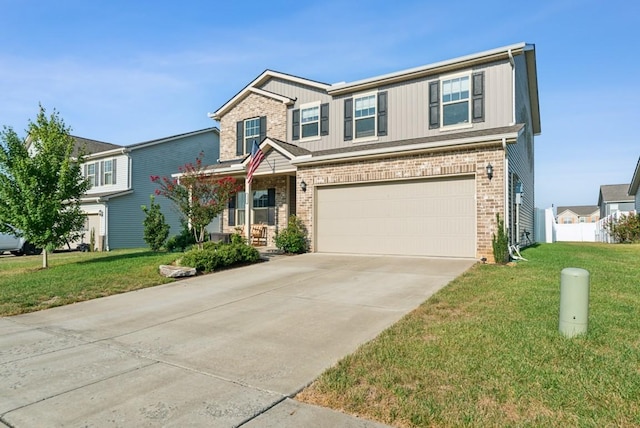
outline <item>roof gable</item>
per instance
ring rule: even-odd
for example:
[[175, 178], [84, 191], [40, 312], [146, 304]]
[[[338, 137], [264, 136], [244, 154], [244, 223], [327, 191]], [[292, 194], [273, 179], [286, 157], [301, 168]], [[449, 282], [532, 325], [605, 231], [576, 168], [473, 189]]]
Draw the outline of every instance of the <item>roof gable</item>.
[[218, 120], [237, 104], [245, 98], [251, 93], [256, 93], [268, 97], [276, 99], [286, 104], [293, 104], [296, 100], [264, 90], [260, 88], [266, 82], [270, 79], [276, 78], [313, 87], [322, 90], [326, 90], [331, 86], [323, 83], [267, 69], [222, 106], [213, 113], [209, 113], [208, 116], [213, 119]]
[[601, 185], [600, 188], [599, 205], [602, 205], [602, 203], [623, 202], [633, 202], [634, 198], [627, 193], [629, 186], [628, 184], [618, 184], [614, 185]]
[[589, 216], [593, 214], [599, 214], [599, 207], [594, 205], [585, 205], [583, 206], [558, 206], [557, 209], [558, 216], [568, 211], [578, 216]]

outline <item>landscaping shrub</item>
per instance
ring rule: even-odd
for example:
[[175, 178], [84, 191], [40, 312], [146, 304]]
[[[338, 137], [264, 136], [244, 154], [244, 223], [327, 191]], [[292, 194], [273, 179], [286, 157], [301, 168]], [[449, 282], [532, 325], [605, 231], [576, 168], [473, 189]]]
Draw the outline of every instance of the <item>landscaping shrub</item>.
[[167, 241], [166, 247], [168, 251], [179, 251], [183, 252], [188, 249], [196, 243], [196, 240], [194, 235], [189, 228], [187, 223], [183, 220], [181, 220], [182, 227], [181, 234], [173, 236]]
[[284, 230], [276, 234], [275, 239], [276, 247], [286, 253], [291, 253], [298, 254], [306, 252], [308, 248], [307, 231], [301, 220], [294, 215], [289, 216], [288, 226]]
[[166, 222], [164, 214], [161, 212], [161, 208], [159, 204], [155, 202], [153, 195], [150, 195], [150, 207], [148, 209], [146, 205], [140, 206], [146, 216], [143, 222], [144, 229], [143, 236], [145, 241], [149, 246], [152, 251], [157, 252], [162, 248], [168, 238], [170, 227]]
[[181, 264], [185, 266], [193, 267], [200, 272], [212, 272], [216, 270], [238, 264], [249, 263], [253, 263], [259, 260], [260, 256], [258, 250], [244, 243], [233, 243], [229, 244], [220, 242], [205, 242], [202, 249], [193, 249], [189, 251], [182, 257]]
[[492, 233], [492, 245], [495, 262], [500, 264], [504, 264], [509, 262], [509, 257], [508, 238], [504, 228], [504, 221], [500, 217], [499, 213], [496, 214], [497, 228], [497, 235]]
[[623, 215], [616, 221], [607, 223], [605, 227], [618, 243], [632, 243], [640, 241], [640, 213]]

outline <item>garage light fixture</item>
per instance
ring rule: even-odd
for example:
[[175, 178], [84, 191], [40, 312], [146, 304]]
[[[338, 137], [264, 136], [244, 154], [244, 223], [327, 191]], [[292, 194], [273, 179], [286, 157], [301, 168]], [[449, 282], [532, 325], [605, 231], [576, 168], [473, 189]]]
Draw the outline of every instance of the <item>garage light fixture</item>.
[[493, 167], [489, 162], [486, 167], [486, 171], [488, 179], [491, 180], [493, 176]]
[[305, 181], [303, 181], [305, 180], [301, 181], [300, 186], [302, 191], [305, 192], [306, 192], [307, 188], [307, 185]]

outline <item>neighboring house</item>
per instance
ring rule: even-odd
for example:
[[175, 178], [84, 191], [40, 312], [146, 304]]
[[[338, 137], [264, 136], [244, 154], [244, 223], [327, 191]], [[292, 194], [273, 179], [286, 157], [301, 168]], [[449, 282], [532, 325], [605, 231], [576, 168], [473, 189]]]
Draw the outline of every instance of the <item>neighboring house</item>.
[[635, 209], [635, 200], [633, 196], [629, 196], [628, 192], [630, 188], [630, 184], [618, 184], [614, 185], [601, 185], [599, 194], [598, 205], [600, 209], [600, 218], [603, 218], [618, 211], [627, 212]]
[[220, 164], [209, 166], [210, 175], [246, 178], [252, 141], [257, 141], [265, 155], [250, 184], [231, 201], [222, 221], [225, 233], [242, 227], [247, 234], [247, 209], [251, 214], [250, 223], [268, 224], [268, 244], [273, 245], [275, 234], [287, 226], [289, 214], [297, 214], [308, 230], [311, 251], [322, 252], [485, 258], [492, 260], [492, 236], [496, 231], [496, 213], [504, 219], [512, 243], [534, 231], [534, 136], [541, 132], [535, 50], [533, 45], [523, 43], [348, 83], [328, 84], [267, 69], [210, 116], [221, 124]]
[[639, 158], [630, 184], [627, 192], [630, 196], [634, 198], [634, 208], [636, 212], [640, 212], [640, 193], [639, 189], [640, 185], [640, 158]]
[[[150, 204], [150, 197], [158, 186], [149, 179], [152, 175], [169, 176], [185, 164], [195, 161], [200, 152], [204, 153], [204, 160], [217, 160], [219, 156], [219, 130], [214, 127], [201, 130], [126, 146], [121, 146], [75, 137], [78, 147], [84, 145], [87, 153], [83, 167], [84, 176], [91, 181], [92, 186], [81, 199], [83, 211], [87, 214], [86, 232], [82, 242], [89, 243], [91, 230], [95, 233], [96, 247], [100, 250], [108, 250], [124, 248], [147, 247], [143, 237], [143, 223], [145, 216], [140, 206]], [[181, 230], [180, 217], [166, 197], [156, 196], [156, 200], [161, 206], [167, 222], [171, 226], [170, 235], [179, 234]]]
[[558, 224], [594, 223], [598, 221], [600, 217], [600, 210], [599, 206], [588, 205], [586, 206], [558, 206], [556, 220]]

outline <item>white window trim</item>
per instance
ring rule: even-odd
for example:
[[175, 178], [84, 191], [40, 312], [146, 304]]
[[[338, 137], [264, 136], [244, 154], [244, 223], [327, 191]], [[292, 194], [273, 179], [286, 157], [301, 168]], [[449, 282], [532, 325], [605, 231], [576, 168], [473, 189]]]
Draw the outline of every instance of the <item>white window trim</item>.
[[252, 138], [255, 138], [259, 145], [260, 143], [259, 139], [260, 137], [260, 117], [258, 116], [256, 117], [248, 118], [243, 121], [243, 131], [244, 155], [247, 155], [251, 153], [251, 147], [249, 147], [249, 151], [247, 153], [247, 146], [246, 142], [249, 137], [247, 135], [247, 122], [257, 120], [258, 122], [258, 134], [256, 135], [252, 135]]
[[[101, 170], [102, 179], [102, 183], [105, 185], [113, 185], [114, 178], [113, 171], [113, 159], [108, 159], [103, 161], [103, 165], [104, 167], [102, 172]], [[111, 170], [107, 172], [106, 167], [106, 162], [110, 162], [111, 166]], [[108, 173], [109, 173], [111, 178], [109, 183], [108, 181], [107, 183], [106, 174]]]
[[[95, 184], [96, 178], [95, 178], [98, 174], [98, 165], [94, 162], [92, 162], [87, 164], [87, 175], [85, 178], [89, 180], [90, 184], [90, 188], [98, 187]], [[93, 166], [94, 172], [93, 170], [93, 174], [90, 173], [90, 168]]]
[[[353, 121], [353, 141], [358, 143], [362, 142], [377, 141], [378, 139], [377, 133], [378, 111], [378, 91], [373, 91], [375, 92], [370, 92], [358, 94], [354, 94], [353, 97], [352, 115]], [[356, 99], [367, 97], [372, 95], [375, 97], [374, 102], [375, 109], [374, 118], [374, 135], [372, 136], [362, 137], [358, 138], [356, 132], [356, 125], [357, 121], [356, 116]]]
[[[442, 131], [458, 130], [459, 129], [472, 128], [473, 125], [471, 117], [472, 113], [472, 79], [472, 72], [465, 72], [463, 73], [458, 73], [442, 76], [439, 83], [439, 105], [440, 125], [439, 130]], [[469, 81], [469, 97], [467, 98], [468, 108], [468, 122], [450, 125], [444, 125], [444, 108], [445, 104], [443, 100], [444, 93], [443, 89], [445, 81], [461, 77], [468, 77]], [[452, 104], [450, 102], [446, 104]]]
[[[300, 111], [300, 122], [299, 124], [300, 128], [299, 132], [300, 137], [299, 142], [306, 142], [313, 141], [321, 139], [321, 132], [320, 128], [321, 124], [321, 110], [320, 106], [321, 104], [320, 100], [315, 102], [307, 103], [300, 105], [299, 109]], [[306, 137], [302, 137], [302, 130], [303, 126], [302, 119], [302, 114], [303, 110], [307, 109], [317, 107], [318, 109], [318, 135], [314, 136]]]

